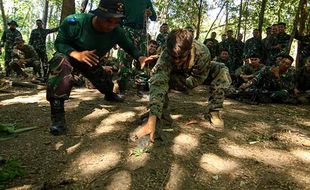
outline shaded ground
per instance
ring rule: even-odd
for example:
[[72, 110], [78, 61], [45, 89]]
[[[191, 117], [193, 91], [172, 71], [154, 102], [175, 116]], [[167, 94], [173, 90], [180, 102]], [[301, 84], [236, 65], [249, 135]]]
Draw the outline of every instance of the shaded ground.
[[12, 93], [0, 93], [0, 123], [14, 123], [23, 127], [39, 126], [40, 128], [20, 135], [12, 140], [0, 142], [0, 155], [7, 159], [15, 158], [20, 160], [28, 174], [11, 182], [8, 187], [23, 189], [161, 189], [182, 189], [186, 190], [213, 189], [310, 189], [310, 121], [309, 106], [271, 105], [249, 105], [226, 99], [224, 112], [225, 128], [221, 129], [211, 127], [208, 122], [202, 119], [203, 105], [205, 105], [207, 93], [204, 87], [198, 87], [191, 96], [175, 92], [170, 93], [172, 112], [174, 120], [173, 131], [166, 132], [169, 141], [162, 143], [157, 143], [151, 152], [138, 157], [129, 154], [133, 147], [127, 140], [128, 134], [137, 127], [136, 118], [146, 110], [147, 98], [141, 99], [130, 92], [125, 103], [113, 104], [104, 101], [103, 96], [95, 90], [81, 88], [73, 91], [70, 101], [66, 102], [66, 116], [69, 127], [69, 132], [67, 136], [56, 137], [49, 135], [48, 128], [50, 123], [48, 102], [45, 101], [45, 91], [11, 88]]

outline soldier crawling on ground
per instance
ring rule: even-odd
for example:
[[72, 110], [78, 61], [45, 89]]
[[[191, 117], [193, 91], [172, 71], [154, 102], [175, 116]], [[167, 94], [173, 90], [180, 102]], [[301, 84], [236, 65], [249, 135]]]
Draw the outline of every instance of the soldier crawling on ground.
[[135, 139], [148, 135], [150, 135], [150, 141], [154, 142], [155, 127], [157, 122], [163, 124], [166, 120], [170, 126], [172, 120], [170, 116], [168, 102], [169, 102], [168, 95], [169, 89], [175, 89], [181, 91], [185, 91], [196, 87], [201, 84], [207, 79], [209, 85], [211, 90], [211, 96], [205, 110], [205, 118], [210, 120], [211, 124], [216, 127], [223, 127], [224, 123], [220, 115], [220, 110], [223, 106], [225, 90], [231, 85], [231, 80], [228, 69], [223, 63], [213, 62], [211, 65], [211, 57], [209, 51], [205, 45], [193, 39], [193, 33], [185, 29], [176, 29], [169, 33], [167, 41], [167, 47], [161, 54], [159, 59], [153, 69], [153, 74], [150, 79], [150, 103], [149, 101], [150, 110], [148, 120], [144, 126], [137, 130], [134, 135]]

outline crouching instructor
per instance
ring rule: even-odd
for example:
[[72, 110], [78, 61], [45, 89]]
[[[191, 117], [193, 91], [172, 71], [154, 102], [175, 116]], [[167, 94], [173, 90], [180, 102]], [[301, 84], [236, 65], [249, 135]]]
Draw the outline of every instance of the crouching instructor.
[[98, 8], [90, 13], [84, 14], [74, 14], [66, 17], [60, 27], [55, 43], [56, 53], [50, 62], [50, 70], [47, 88], [47, 99], [50, 103], [52, 124], [49, 131], [54, 135], [60, 135], [65, 134], [67, 129], [65, 122], [64, 100], [68, 100], [72, 87], [72, 78], [71, 73], [73, 68], [81, 73], [85, 77], [90, 80], [95, 87], [102, 93], [105, 94], [105, 100], [119, 102], [123, 100], [117, 94], [113, 93], [113, 84], [111, 75], [112, 71], [109, 66], [104, 66], [101, 59], [116, 43], [134, 58], [139, 61], [142, 68], [148, 59], [153, 59], [144, 57], [126, 37], [124, 31], [119, 25], [123, 17], [123, 5], [120, 0], [101, 0]]

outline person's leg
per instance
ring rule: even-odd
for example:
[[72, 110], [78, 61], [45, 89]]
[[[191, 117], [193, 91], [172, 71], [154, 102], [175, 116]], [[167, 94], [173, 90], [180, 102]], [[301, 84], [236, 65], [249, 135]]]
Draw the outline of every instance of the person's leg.
[[211, 95], [205, 112], [205, 117], [209, 119], [211, 123], [212, 124], [217, 127], [221, 127], [224, 126], [224, 122], [221, 117], [220, 114], [220, 110], [223, 106], [223, 104], [225, 97], [225, 90], [228, 89], [231, 83], [231, 78], [229, 74], [229, 70], [228, 69], [224, 64], [216, 62], [212, 64], [210, 72], [208, 78], [210, 78], [206, 81], [210, 81], [210, 91]]
[[5, 49], [5, 73], [6, 77], [9, 77], [11, 73], [11, 65], [10, 67], [11, 55], [12, 51], [10, 50]]
[[73, 67], [76, 69], [93, 84], [96, 88], [98, 90], [103, 94], [105, 94], [105, 100], [110, 101], [121, 102], [124, 100], [123, 99], [113, 92], [113, 88], [114, 84], [112, 80], [112, 74], [108, 72], [105, 71], [102, 67], [103, 66], [96, 66], [90, 67], [89, 65], [75, 61], [69, 61], [71, 62]]
[[65, 134], [67, 129], [66, 127], [65, 118], [64, 101], [69, 98], [72, 87], [72, 74], [73, 68], [65, 55], [61, 54], [55, 54], [51, 61], [50, 60], [51, 68], [49, 74], [49, 78], [47, 84], [47, 90], [46, 99], [50, 102], [51, 110], [51, 116], [52, 124], [50, 128], [50, 132], [54, 135], [60, 135]]

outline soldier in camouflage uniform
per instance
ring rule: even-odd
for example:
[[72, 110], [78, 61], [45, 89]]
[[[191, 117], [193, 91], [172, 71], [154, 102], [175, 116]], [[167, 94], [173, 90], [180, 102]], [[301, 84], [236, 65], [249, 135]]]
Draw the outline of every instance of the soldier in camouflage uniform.
[[[153, 21], [157, 19], [156, 13], [151, 2], [151, 0], [133, 0], [129, 1], [125, 0], [122, 0], [124, 7], [125, 20], [123, 22], [123, 28], [125, 29], [126, 33], [128, 39], [131, 39], [135, 46], [140, 50], [143, 55], [147, 55], [147, 50], [146, 50], [148, 38], [146, 25], [149, 19]], [[143, 72], [138, 64], [134, 63], [136, 76], [137, 75], [144, 73]], [[126, 65], [125, 63], [129, 62], [129, 61], [125, 59], [122, 61], [124, 65]], [[141, 84], [136, 84], [138, 89], [140, 88]], [[126, 68], [126, 70], [130, 70], [131, 66], [130, 68]], [[124, 58], [128, 57], [129, 56], [124, 56]], [[122, 77], [125, 78], [127, 77]]]
[[295, 93], [297, 96], [298, 101], [302, 104], [309, 104], [310, 102], [310, 57], [308, 57], [305, 62], [304, 66], [297, 70], [296, 75], [296, 86]]
[[253, 32], [253, 37], [247, 40], [245, 43], [243, 55], [245, 57], [247, 57], [253, 54], [257, 54], [262, 61], [263, 55], [263, 45], [261, 40], [259, 31], [258, 29], [254, 29]]
[[265, 64], [269, 66], [273, 66], [275, 63], [276, 56], [280, 53], [279, 49], [277, 48], [276, 47], [278, 31], [278, 26], [277, 24], [273, 24], [271, 28], [271, 34], [269, 38], [265, 40], [265, 51], [269, 53], [266, 54], [266, 60]]
[[165, 45], [166, 43], [169, 32], [169, 27], [167, 23], [163, 23], [160, 28], [160, 32], [157, 36], [156, 41], [157, 42], [159, 47], [161, 47]]
[[9, 27], [9, 29], [5, 30], [1, 38], [1, 44], [0, 48], [4, 46], [5, 50], [5, 68], [6, 76], [9, 77], [11, 73], [10, 62], [11, 60], [12, 50], [14, 46], [14, 44], [15, 38], [20, 37], [22, 37], [21, 33], [15, 28], [19, 26], [18, 25], [16, 22], [16, 21], [13, 20], [8, 23]]
[[212, 32], [211, 34], [211, 38], [205, 39], [205, 41], [203, 43], [207, 46], [209, 50], [211, 55], [211, 59], [213, 60], [218, 54], [219, 56], [219, 44], [217, 40], [216, 39], [216, 32]]
[[238, 34], [237, 38], [237, 42], [236, 46], [237, 48], [236, 63], [236, 68], [238, 68], [243, 65], [243, 55], [244, 45], [245, 45], [243, 41], [242, 42], [243, 38], [243, 34]]
[[291, 66], [294, 60], [291, 56], [287, 55], [283, 55], [283, 57], [279, 66], [269, 66], [263, 67], [253, 79], [248, 81], [247, 83], [243, 83], [240, 87], [240, 89], [245, 89], [249, 92], [253, 92], [253, 95], [259, 96], [258, 101], [266, 103], [270, 102], [281, 103], [286, 103], [297, 104], [297, 99], [293, 98], [295, 86], [296, 77], [295, 73], [295, 69]]
[[73, 68], [79, 72], [93, 84], [101, 93], [105, 94], [105, 101], [121, 102], [124, 100], [113, 92], [112, 74], [113, 70], [112, 66], [107, 66], [102, 60], [106, 53], [117, 44], [127, 52], [134, 58], [140, 62], [142, 69], [148, 59], [142, 55], [126, 36], [125, 32], [119, 25], [123, 16], [123, 5], [120, 0], [101, 0], [98, 8], [90, 13], [75, 14], [66, 17], [60, 27], [55, 43], [55, 48], [57, 52], [50, 61], [50, 73], [47, 85], [47, 99], [50, 103], [51, 107], [51, 114], [52, 124], [49, 131], [54, 135], [61, 135], [66, 133], [64, 102], [69, 98], [72, 87], [72, 72]]
[[228, 30], [227, 33], [227, 39], [224, 40], [219, 46], [219, 52], [220, 52], [224, 49], [228, 51], [229, 55], [229, 62], [230, 66], [228, 67], [231, 74], [234, 74], [236, 67], [236, 63], [238, 52], [237, 45], [237, 41], [233, 36], [233, 32], [232, 30]]
[[239, 87], [241, 84], [250, 80], [262, 69], [264, 65], [260, 63], [260, 59], [258, 55], [254, 54], [246, 58], [250, 60], [244, 65], [236, 69], [235, 76], [237, 78], [236, 87]]
[[288, 44], [290, 39], [290, 35], [286, 34], [285, 31], [286, 24], [284, 23], [279, 23], [275, 26], [277, 27], [277, 31], [276, 36], [271, 39], [270, 50], [271, 55], [270, 56], [270, 63], [273, 64], [275, 63], [275, 59], [278, 54], [288, 54]]
[[32, 67], [33, 69], [33, 80], [35, 80], [40, 68], [40, 60], [37, 53], [36, 52], [32, 46], [25, 44], [23, 39], [19, 37], [18, 36], [15, 40], [15, 45], [12, 51], [12, 59], [10, 63], [10, 67], [16, 72], [18, 76], [22, 76], [27, 77], [29, 76], [21, 69], [27, 67]]
[[263, 50], [263, 58], [262, 62], [266, 64], [267, 66], [267, 58], [271, 56], [269, 54], [271, 53], [267, 50], [268, 48], [268, 44], [272, 35], [270, 34], [272, 34], [271, 31], [271, 27], [267, 27], [266, 30], [266, 36], [263, 40], [262, 38]]
[[46, 50], [46, 38], [48, 34], [58, 31], [58, 27], [53, 29], [44, 29], [43, 26], [43, 21], [39, 19], [36, 21], [37, 28], [33, 30], [32, 30], [29, 41], [29, 45], [33, 46], [36, 51], [38, 54], [42, 64], [43, 70], [43, 77], [46, 78], [47, 76], [48, 65], [47, 64], [48, 60]]
[[200, 43], [197, 41], [193, 40], [193, 34], [185, 29], [177, 29], [169, 33], [167, 43], [167, 48], [162, 52], [158, 61], [153, 69], [153, 74], [150, 79], [150, 111], [147, 123], [135, 133], [137, 139], [150, 134], [150, 139], [153, 143], [154, 139], [155, 128], [157, 120], [161, 121], [165, 115], [169, 114], [168, 97], [168, 93], [169, 89], [175, 89], [181, 91], [194, 88], [202, 83], [207, 79], [209, 83], [211, 91], [211, 96], [208, 104], [205, 109], [205, 117], [210, 119], [212, 124], [216, 126], [223, 126], [224, 124], [219, 114], [219, 109], [223, 107], [224, 95], [224, 90], [229, 87], [231, 81], [227, 67], [224, 64], [215, 62], [211, 63], [211, 59], [209, 51], [204, 44]]
[[299, 42], [299, 52], [300, 52], [298, 56], [299, 64], [298, 66], [302, 65], [301, 66], [305, 63], [307, 58], [310, 57], [310, 30], [308, 34], [303, 36], [304, 35], [302, 35], [297, 32], [296, 36], [295, 34], [295, 40], [296, 38]]
[[[142, 73], [141, 71], [138, 75], [135, 76], [135, 83], [138, 84], [139, 84], [138, 92], [136, 93], [140, 96], [143, 96], [143, 92], [146, 91], [150, 90], [149, 89], [148, 81], [151, 75], [151, 71], [154, 66], [156, 63], [158, 56], [157, 58], [151, 61], [147, 62], [147, 64], [144, 68]], [[158, 45], [156, 41], [152, 40], [151, 40], [148, 46], [147, 51], [149, 56], [153, 56], [155, 58], [157, 55], [157, 51]]]

